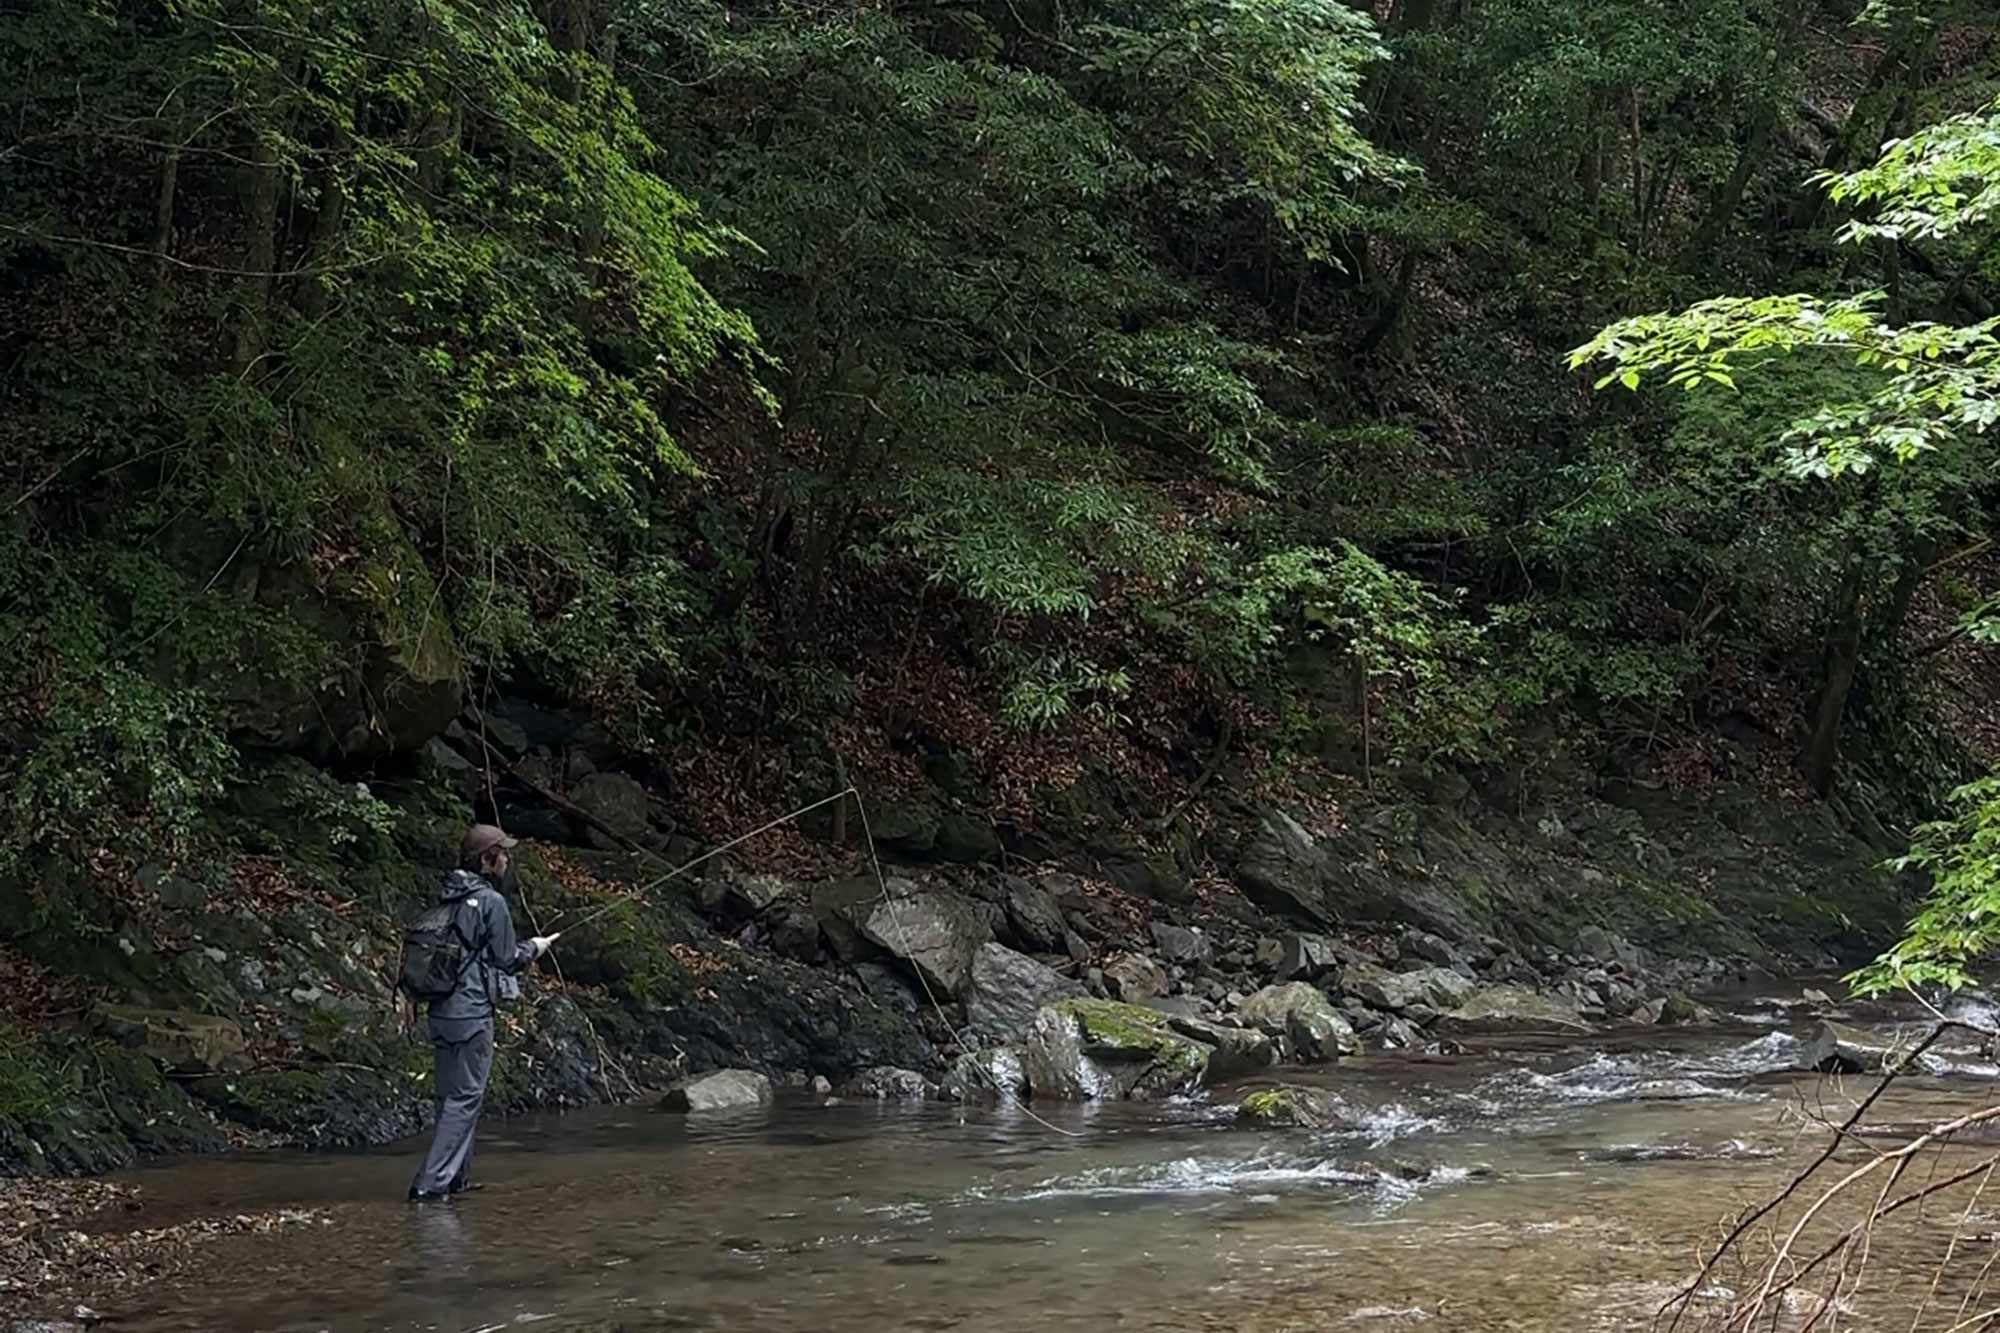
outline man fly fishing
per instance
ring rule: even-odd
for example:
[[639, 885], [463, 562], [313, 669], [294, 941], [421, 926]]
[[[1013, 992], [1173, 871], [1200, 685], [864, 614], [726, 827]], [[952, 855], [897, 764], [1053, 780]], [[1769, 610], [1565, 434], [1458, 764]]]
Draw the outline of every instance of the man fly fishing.
[[398, 984], [415, 999], [426, 1002], [428, 1031], [434, 1054], [434, 1082], [437, 1114], [434, 1138], [408, 1193], [412, 1203], [442, 1202], [471, 1187], [466, 1174], [494, 1051], [495, 1003], [518, 993], [515, 976], [546, 951], [557, 935], [537, 936], [517, 943], [507, 892], [516, 881], [508, 854], [518, 843], [497, 826], [473, 825], [460, 843], [459, 866], [445, 875], [435, 904], [406, 929]]

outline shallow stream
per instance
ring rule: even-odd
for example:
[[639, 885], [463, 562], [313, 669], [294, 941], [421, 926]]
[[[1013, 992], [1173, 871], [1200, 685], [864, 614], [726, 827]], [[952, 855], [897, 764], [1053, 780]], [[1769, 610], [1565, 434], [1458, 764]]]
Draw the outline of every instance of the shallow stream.
[[[1061, 1134], [1015, 1109], [795, 1103], [749, 1121], [693, 1122], [640, 1108], [518, 1119], [485, 1126], [474, 1167], [485, 1188], [449, 1207], [414, 1209], [401, 1199], [420, 1144], [366, 1154], [191, 1161], [143, 1173], [149, 1226], [219, 1212], [314, 1207], [323, 1219], [293, 1230], [215, 1241], [191, 1276], [122, 1301], [110, 1327], [135, 1333], [369, 1333], [411, 1330], [751, 1330], [786, 1333], [953, 1329], [993, 1333], [1094, 1329], [1254, 1331], [1395, 1327], [1559, 1333], [1646, 1328], [1726, 1220], [1775, 1191], [1829, 1141], [1821, 1116], [1838, 1119], [1875, 1080], [1833, 1081], [1791, 1071], [1810, 1017], [1776, 997], [1739, 996], [1720, 1027], [1565, 1041], [1495, 1041], [1453, 1058], [1377, 1055], [1297, 1077], [1335, 1088], [1361, 1128], [1336, 1134], [1245, 1129], [1205, 1104], [1036, 1108]], [[1983, 1218], [1959, 1210], [1878, 1235], [1868, 1284], [1838, 1328], [1906, 1328], [1939, 1240], [1958, 1228], [1972, 1245]], [[1914, 1122], [1986, 1104], [1999, 1071], [1965, 1050], [1891, 1092], [1877, 1119]], [[1380, 1184], [1356, 1164], [1417, 1159], [1442, 1167], [1425, 1184]]]

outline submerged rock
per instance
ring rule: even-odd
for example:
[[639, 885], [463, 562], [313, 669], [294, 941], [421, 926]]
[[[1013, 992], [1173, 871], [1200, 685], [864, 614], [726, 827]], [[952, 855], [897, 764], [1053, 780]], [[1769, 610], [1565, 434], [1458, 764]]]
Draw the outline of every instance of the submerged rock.
[[1238, 1008], [1239, 1016], [1266, 1032], [1286, 1039], [1296, 1059], [1310, 1062], [1331, 1061], [1360, 1049], [1359, 1040], [1350, 1024], [1334, 1007], [1324, 994], [1306, 982], [1294, 982], [1265, 988], [1246, 998]]
[[1134, 1005], [1091, 999], [1070, 999], [1045, 1008], [1035, 1018], [1024, 1053], [1024, 1063], [1033, 1096], [1058, 1100], [1155, 1099], [1192, 1091], [1201, 1086], [1215, 1048], [1180, 1033], [1166, 1016]]
[[1084, 994], [1082, 985], [1039, 962], [996, 943], [982, 945], [974, 957], [966, 1003], [969, 1022], [984, 1036], [1010, 1042], [1025, 1035], [1042, 1006]]
[[696, 1113], [756, 1109], [769, 1105], [774, 1097], [770, 1078], [756, 1071], [728, 1070], [701, 1076], [670, 1090], [661, 1102], [661, 1109], [678, 1113]]
[[1802, 1046], [1798, 1062], [1800, 1069], [1831, 1074], [1870, 1074], [1894, 1072], [1904, 1067], [1908, 1060], [1908, 1052], [1894, 1043], [1862, 1030], [1822, 1020]]
[[1514, 986], [1496, 985], [1479, 987], [1457, 1008], [1443, 1015], [1438, 1022], [1438, 1030], [1446, 1033], [1470, 1035], [1492, 1035], [1535, 1032], [1587, 1032], [1591, 1027], [1575, 1011], [1534, 993]]
[[1244, 1095], [1238, 1107], [1241, 1119], [1261, 1126], [1323, 1130], [1349, 1128], [1352, 1124], [1338, 1098], [1327, 1090], [1291, 1085], [1281, 1085], [1274, 1087], [1258, 1088]]

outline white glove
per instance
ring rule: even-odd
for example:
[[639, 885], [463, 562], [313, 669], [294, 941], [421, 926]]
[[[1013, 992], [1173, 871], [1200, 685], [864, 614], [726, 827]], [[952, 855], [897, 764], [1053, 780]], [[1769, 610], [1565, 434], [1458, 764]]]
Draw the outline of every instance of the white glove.
[[538, 958], [546, 953], [555, 940], [560, 936], [561, 932], [556, 932], [546, 936], [531, 937], [527, 942], [531, 950], [531, 957]]

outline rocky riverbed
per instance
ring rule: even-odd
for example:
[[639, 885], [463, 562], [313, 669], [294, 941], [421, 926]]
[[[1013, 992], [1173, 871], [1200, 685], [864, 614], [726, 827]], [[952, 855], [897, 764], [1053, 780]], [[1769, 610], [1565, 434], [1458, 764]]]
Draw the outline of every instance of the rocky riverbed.
[[[1622, 779], [1526, 804], [1519, 787], [1446, 786], [1394, 802], [1213, 795], [1200, 826], [1164, 831], [1116, 781], [1092, 771], [1046, 794], [1035, 825], [987, 822], [975, 773], [934, 756], [929, 784], [817, 810], [773, 835], [713, 855], [727, 828], [696, 828], [589, 722], [519, 703], [455, 720], [411, 761], [356, 784], [292, 756], [275, 759], [233, 791], [217, 843], [121, 873], [46, 863], [0, 883], [0, 974], [35, 1006], [0, 1024], [0, 1166], [11, 1172], [95, 1173], [162, 1156], [279, 1146], [319, 1149], [385, 1142], [423, 1131], [431, 1115], [427, 1054], [387, 984], [400, 918], [427, 898], [465, 819], [495, 814], [528, 840], [518, 912], [523, 927], [565, 933], [505, 1022], [488, 1105], [498, 1113], [653, 1099], [710, 1070], [752, 1071], [776, 1088], [1046, 1102], [1177, 1098], [1276, 1064], [1328, 1062], [1361, 1051], [1453, 1050], [1497, 1035], [1672, 1027], [1704, 1018], [1689, 995], [1732, 977], [1853, 962], [1894, 927], [1902, 908], [1875, 846], [1818, 805], [1782, 806], [1726, 789], [1694, 802]], [[826, 789], [806, 764], [794, 785], [803, 795]]]

